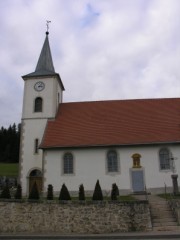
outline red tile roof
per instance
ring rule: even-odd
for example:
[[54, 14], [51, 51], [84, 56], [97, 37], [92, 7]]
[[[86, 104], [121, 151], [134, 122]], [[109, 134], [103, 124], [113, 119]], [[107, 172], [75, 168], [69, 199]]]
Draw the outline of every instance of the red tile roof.
[[94, 102], [84, 102], [64, 103], [60, 104], [56, 119], [51, 121], [49, 119], [45, 132], [41, 146], [43, 148], [72, 147], [103, 146], [145, 144], [161, 143], [180, 142], [180, 98], [174, 98], [170, 99], [157, 99], [135, 100], [100, 101]]

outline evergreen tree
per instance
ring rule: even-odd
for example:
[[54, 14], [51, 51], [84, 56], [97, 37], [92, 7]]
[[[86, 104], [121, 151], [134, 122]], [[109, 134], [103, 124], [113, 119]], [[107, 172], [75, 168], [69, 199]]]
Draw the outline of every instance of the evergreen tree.
[[117, 196], [119, 196], [119, 190], [117, 185], [115, 184], [117, 183], [113, 183], [112, 185], [111, 196], [111, 200], [117, 200]]
[[6, 129], [3, 127], [1, 127], [0, 132], [0, 162], [18, 162], [19, 160], [19, 154], [20, 136], [20, 125], [19, 123], [18, 128], [15, 123], [11, 126], [11, 124], [8, 129]]
[[100, 180], [97, 180], [94, 191], [93, 195], [92, 200], [97, 200], [102, 201], [103, 200], [103, 196], [101, 188], [99, 181]]
[[22, 188], [20, 184], [18, 184], [17, 187], [16, 192], [14, 197], [16, 198], [14, 199], [22, 199]]
[[6, 184], [2, 191], [0, 195], [0, 198], [9, 199], [11, 199], [11, 197], [9, 188], [8, 184]]
[[48, 186], [47, 193], [47, 200], [53, 200], [53, 187], [50, 183]]
[[71, 198], [68, 190], [65, 184], [63, 184], [59, 195], [59, 200], [71, 200]]
[[85, 196], [84, 187], [82, 183], [79, 187], [79, 200], [85, 200]]
[[38, 189], [36, 181], [33, 185], [29, 195], [29, 199], [33, 199], [38, 200], [40, 198]]

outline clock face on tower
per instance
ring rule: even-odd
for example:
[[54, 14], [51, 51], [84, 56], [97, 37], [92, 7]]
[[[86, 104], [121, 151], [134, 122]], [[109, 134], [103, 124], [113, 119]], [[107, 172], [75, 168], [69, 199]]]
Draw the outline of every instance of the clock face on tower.
[[37, 82], [36, 84], [35, 82], [34, 89], [37, 91], [41, 91], [45, 88], [45, 84], [42, 82]]

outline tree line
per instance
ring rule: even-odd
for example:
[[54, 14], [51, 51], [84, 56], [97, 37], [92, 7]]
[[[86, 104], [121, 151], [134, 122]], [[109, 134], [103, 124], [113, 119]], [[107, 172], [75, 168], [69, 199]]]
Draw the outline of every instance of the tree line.
[[1, 127], [0, 132], [0, 162], [3, 163], [17, 163], [19, 160], [19, 155], [20, 137], [20, 130], [21, 126], [20, 124], [16, 125], [15, 122], [12, 126], [11, 124], [8, 128]]

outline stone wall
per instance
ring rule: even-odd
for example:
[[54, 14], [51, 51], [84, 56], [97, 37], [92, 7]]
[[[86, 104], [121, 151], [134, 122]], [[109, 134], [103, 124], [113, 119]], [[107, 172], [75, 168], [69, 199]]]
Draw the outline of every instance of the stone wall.
[[144, 202], [123, 203], [119, 202], [70, 202], [58, 203], [52, 202], [44, 203], [12, 202], [0, 202], [0, 233], [50, 233], [55, 232], [64, 234], [77, 233], [106, 233], [117, 232], [140, 231], [146, 231], [151, 229], [150, 213], [148, 203], [144, 201]]

